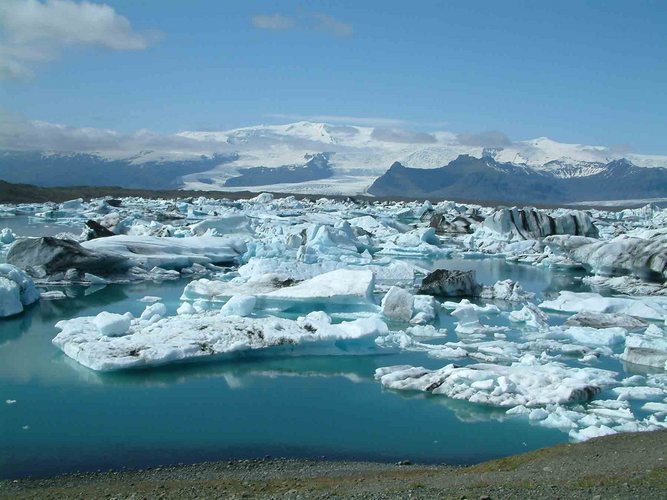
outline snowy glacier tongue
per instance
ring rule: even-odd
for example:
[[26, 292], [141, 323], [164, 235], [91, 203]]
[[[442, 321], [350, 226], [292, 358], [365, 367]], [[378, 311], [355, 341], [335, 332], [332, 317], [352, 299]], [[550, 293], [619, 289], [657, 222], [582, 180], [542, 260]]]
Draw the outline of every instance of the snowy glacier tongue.
[[[49, 319], [58, 331], [51, 343], [60, 350], [89, 374], [143, 368], [131, 376], [144, 378], [153, 367], [189, 362], [190, 368], [207, 359], [229, 367], [244, 360], [352, 355], [371, 359], [354, 377], [387, 389], [386, 393], [425, 393], [437, 400], [477, 408], [495, 408], [504, 418], [563, 432], [575, 441], [612, 433], [667, 428], [667, 243], [667, 211], [656, 207], [619, 211], [518, 208], [511, 209], [444, 203], [281, 198], [265, 193], [249, 200], [218, 200], [201, 197], [180, 200], [112, 199], [2, 207], [3, 221], [31, 214], [30, 227], [47, 223], [62, 224], [62, 232], [30, 238], [17, 223], [0, 232], [0, 300], [0, 318], [28, 315], [33, 307], [51, 311]], [[151, 289], [132, 309], [115, 305], [113, 297], [130, 284]], [[160, 296], [160, 286], [177, 291], [170, 303]], [[75, 223], [85, 230], [71, 233]]]

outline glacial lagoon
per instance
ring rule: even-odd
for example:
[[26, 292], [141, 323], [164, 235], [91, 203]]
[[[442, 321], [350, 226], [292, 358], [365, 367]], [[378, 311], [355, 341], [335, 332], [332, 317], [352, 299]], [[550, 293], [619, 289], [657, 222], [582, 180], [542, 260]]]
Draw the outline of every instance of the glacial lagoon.
[[[143, 297], [159, 297], [167, 316], [176, 316], [185, 286], [197, 276], [166, 280], [97, 284], [38, 284], [40, 290], [62, 290], [68, 298], [40, 301], [27, 307], [23, 313], [0, 320], [0, 472], [2, 478], [49, 475], [80, 470], [143, 468], [185, 462], [271, 456], [391, 461], [461, 464], [472, 463], [569, 441], [568, 431], [519, 415], [507, 415], [507, 409], [416, 391], [392, 390], [377, 382], [377, 368], [400, 365], [438, 369], [451, 362], [467, 365], [474, 359], [443, 360], [429, 355], [429, 350], [379, 349], [370, 338], [368, 352], [346, 352], [345, 341], [336, 341], [337, 355], [317, 354], [317, 347], [305, 351], [268, 348], [205, 361], [185, 362], [150, 368], [107, 373], [91, 370], [62, 353], [52, 342], [58, 321], [98, 314], [103, 311], [139, 317], [149, 303]], [[478, 283], [489, 286], [501, 280], [513, 279], [539, 302], [564, 290], [583, 292], [591, 290], [581, 279], [585, 272], [515, 263], [499, 257], [460, 254], [418, 259], [413, 255], [402, 259], [430, 272], [435, 269], [475, 270]], [[80, 231], [81, 221], [47, 227], [29, 218], [0, 218], [0, 227], [10, 227], [19, 237]], [[516, 303], [476, 300], [472, 303], [495, 303], [502, 313], [483, 319], [486, 328], [500, 327], [501, 339], [521, 343], [525, 326], [508, 320], [508, 313], [519, 308]], [[624, 346], [618, 343], [593, 363], [596, 369], [615, 371], [618, 381], [661, 371], [647, 367], [625, 365], [619, 358]], [[429, 340], [432, 346], [460, 340], [455, 317], [443, 312], [432, 323], [447, 335]], [[280, 312], [255, 312], [256, 316], [268, 315], [294, 319], [309, 312], [307, 305]], [[333, 324], [359, 317], [357, 309], [343, 307], [331, 314]], [[557, 355], [558, 361], [569, 367], [588, 366], [577, 353]], [[637, 422], [652, 414], [642, 409], [643, 400], [632, 400], [627, 404]], [[547, 325], [558, 328], [570, 315], [566, 313], [550, 312]], [[617, 398], [610, 385], [594, 397], [607, 402]], [[387, 287], [377, 287], [373, 299], [379, 306]], [[405, 330], [406, 325], [387, 320], [389, 331]], [[235, 266], [219, 272], [219, 278], [235, 272]]]

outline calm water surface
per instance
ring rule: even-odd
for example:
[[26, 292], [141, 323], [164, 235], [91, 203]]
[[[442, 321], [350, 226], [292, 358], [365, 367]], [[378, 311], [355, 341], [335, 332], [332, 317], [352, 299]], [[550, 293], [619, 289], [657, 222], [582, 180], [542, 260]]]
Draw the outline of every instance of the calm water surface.
[[[503, 411], [421, 394], [399, 393], [383, 389], [372, 377], [377, 367], [398, 364], [410, 364], [438, 368], [447, 362], [428, 358], [423, 352], [367, 356], [247, 357], [242, 360], [193, 364], [116, 374], [100, 374], [79, 366], [50, 344], [57, 331], [54, 325], [59, 320], [106, 311], [140, 313], [146, 305], [137, 300], [147, 295], [159, 295], [173, 315], [186, 280], [158, 284], [110, 285], [97, 291], [73, 288], [67, 290], [72, 299], [39, 302], [22, 315], [0, 322], [0, 477], [41, 476], [70, 471], [147, 466], [217, 459], [272, 456], [315, 457], [426, 462], [469, 463], [567, 441], [567, 435], [559, 431], [530, 425], [525, 419], [507, 419]], [[527, 266], [512, 265], [498, 259], [440, 261], [432, 266], [477, 270], [479, 280], [488, 284], [508, 277], [519, 280], [529, 290], [541, 293], [577, 285], [572, 275], [555, 275]], [[446, 317], [442, 325], [453, 331], [452, 318]]]

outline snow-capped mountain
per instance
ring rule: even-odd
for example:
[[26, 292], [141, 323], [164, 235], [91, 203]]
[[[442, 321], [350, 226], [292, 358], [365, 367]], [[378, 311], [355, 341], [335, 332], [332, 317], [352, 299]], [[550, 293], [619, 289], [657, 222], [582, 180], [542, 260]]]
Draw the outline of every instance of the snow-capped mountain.
[[[65, 185], [84, 182], [91, 173], [109, 171], [112, 161], [122, 175], [113, 175], [116, 184], [138, 187], [154, 187], [157, 177], [146, 172], [162, 168], [159, 185], [178, 186], [189, 189], [265, 190], [312, 194], [336, 194], [353, 195], [363, 193], [396, 162], [407, 168], [440, 169], [462, 156], [488, 160], [485, 167], [506, 174], [571, 181], [615, 174], [609, 170], [610, 163], [624, 158], [635, 167], [667, 167], [667, 157], [624, 153], [602, 146], [560, 143], [544, 137], [522, 141], [511, 141], [499, 133], [473, 135], [448, 132], [414, 132], [400, 129], [339, 125], [303, 121], [284, 125], [264, 125], [220, 131], [183, 131], [160, 140], [161, 148], [129, 153], [100, 152], [86, 156], [13, 151], [0, 156], [0, 178], [16, 182], [29, 182], [44, 185]], [[72, 171], [70, 162], [87, 175], [60, 175]], [[95, 184], [108, 181], [103, 174]], [[647, 185], [647, 194], [654, 187]], [[642, 191], [640, 182], [635, 189]]]

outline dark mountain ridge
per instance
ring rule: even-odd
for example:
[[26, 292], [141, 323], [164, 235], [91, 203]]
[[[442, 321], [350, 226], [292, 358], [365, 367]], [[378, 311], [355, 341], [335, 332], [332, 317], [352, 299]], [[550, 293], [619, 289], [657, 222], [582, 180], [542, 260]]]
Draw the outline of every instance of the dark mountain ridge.
[[461, 155], [446, 166], [433, 169], [408, 168], [396, 162], [368, 188], [368, 192], [377, 196], [399, 196], [415, 198], [459, 198], [501, 201], [516, 203], [560, 203], [625, 199], [639, 199], [667, 197], [667, 168], [639, 168], [626, 159], [616, 160], [606, 164], [600, 164], [597, 173], [584, 176], [562, 177], [549, 170], [534, 169], [524, 165], [499, 162], [488, 156], [477, 158], [467, 155]]

